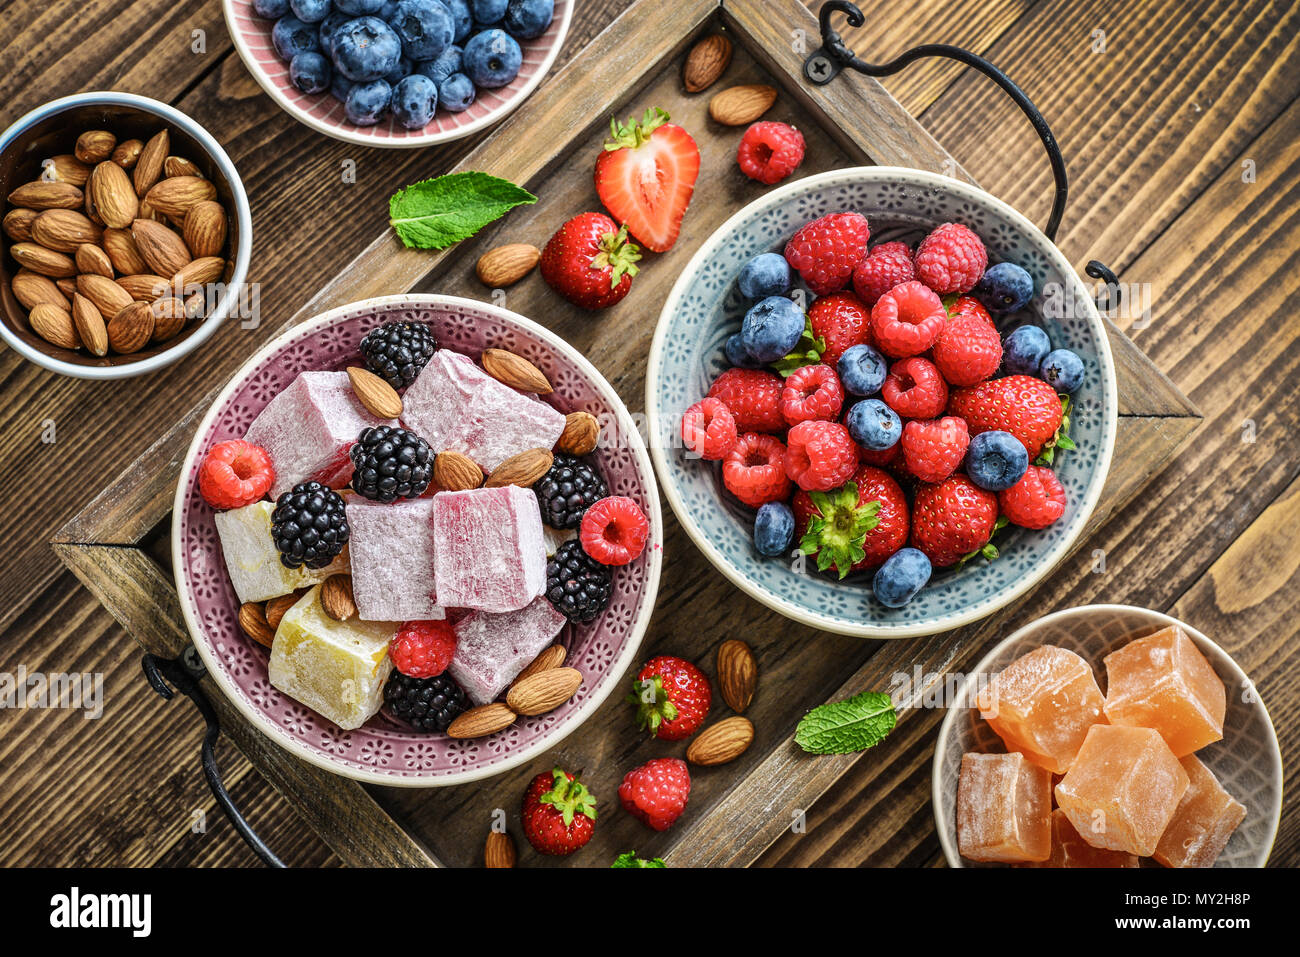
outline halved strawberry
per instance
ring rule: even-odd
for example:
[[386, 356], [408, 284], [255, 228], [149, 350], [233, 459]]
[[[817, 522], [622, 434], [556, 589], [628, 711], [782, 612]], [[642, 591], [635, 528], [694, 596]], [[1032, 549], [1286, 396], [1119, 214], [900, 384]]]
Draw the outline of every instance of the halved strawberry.
[[695, 141], [683, 128], [667, 122], [670, 115], [661, 109], [655, 108], [646, 111], [640, 123], [631, 118], [626, 124], [611, 119], [612, 138], [597, 161], [595, 172], [595, 185], [603, 205], [645, 248], [655, 252], [663, 252], [672, 248], [678, 236], [682, 219], [691, 200], [700, 165], [700, 154]]

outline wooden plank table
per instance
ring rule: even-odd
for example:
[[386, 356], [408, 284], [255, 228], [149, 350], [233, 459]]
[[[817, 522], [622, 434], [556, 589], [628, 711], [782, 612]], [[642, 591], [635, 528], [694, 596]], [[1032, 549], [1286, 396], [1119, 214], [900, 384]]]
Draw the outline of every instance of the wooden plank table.
[[[1296, 557], [1287, 529], [1299, 509], [1296, 454], [1285, 438], [1297, 419], [1295, 323], [1284, 305], [1297, 284], [1285, 251], [1295, 249], [1295, 13], [1279, 6], [1145, 4], [1139, 9], [1057, 2], [908, 6], [851, 41], [886, 54], [921, 40], [953, 40], [987, 53], [1029, 89], [1064, 143], [1076, 187], [1060, 242], [1075, 263], [1097, 255], [1130, 280], [1153, 284], [1151, 321], [1121, 323], [1206, 415], [1206, 425], [1154, 485], [1107, 522], [1087, 543], [1108, 553], [1105, 575], [1089, 575], [1087, 556], [1071, 559], [1039, 590], [1019, 615], [1092, 600], [1129, 601], [1184, 614], [1224, 643], [1255, 677], [1279, 727], [1288, 773], [1295, 765], [1293, 654]], [[195, 721], [163, 706], [139, 680], [135, 648], [92, 599], [76, 589], [44, 544], [62, 519], [82, 510], [79, 529], [122, 507], [120, 500], [82, 511], [90, 496], [146, 450], [175, 409], [189, 407], [310, 298], [317, 277], [335, 273], [355, 254], [354, 237], [379, 234], [392, 187], [447, 168], [468, 146], [411, 155], [360, 150], [313, 136], [273, 109], [232, 55], [214, 2], [177, 12], [160, 3], [82, 5], [65, 31], [50, 27], [71, 5], [36, 6], [23, 0], [0, 14], [15, 68], [5, 81], [10, 118], [52, 95], [107, 84], [172, 100], [214, 130], [240, 166], [254, 203], [258, 277], [275, 312], [261, 330], [223, 329], [224, 343], [159, 377], [113, 387], [55, 379], [5, 354], [0, 359], [8, 402], [0, 424], [5, 461], [5, 553], [0, 558], [7, 660], [35, 670], [98, 670], [109, 676], [105, 718], [90, 728], [75, 714], [0, 711], [0, 746], [10, 772], [0, 787], [0, 806], [12, 829], [0, 859], [12, 863], [231, 863], [252, 859], [213, 809], [193, 764]], [[937, 854], [927, 799], [934, 716], [910, 716], [884, 745], [857, 762], [809, 809], [805, 833], [775, 836], [759, 863], [929, 863]], [[982, 83], [946, 67], [919, 67], [886, 84], [984, 186], [1041, 221], [1050, 189], [1031, 136]], [[261, 831], [291, 864], [337, 861], [243, 759], [226, 757], [235, 792]], [[157, 44], [187, 45], [193, 29], [205, 29], [209, 45], [185, 78], [174, 66], [151, 73], [135, 45], [104, 45], [98, 61], [76, 43], [109, 18]], [[81, 570], [122, 566], [121, 545], [137, 542], [157, 556], [165, 531], [124, 522], [99, 549], [59, 550]], [[562, 61], [607, 23], [622, 5], [591, 3], [581, 8]], [[734, 592], [727, 597], [753, 627], [779, 631], [784, 624]], [[1296, 820], [1288, 808], [1273, 861], [1295, 864]], [[1126, 409], [1169, 429], [1186, 408]], [[55, 777], [75, 798], [51, 803], [39, 786]], [[343, 158], [357, 159], [358, 183], [344, 186], [336, 173]], [[1178, 71], [1134, 71], [1146, 57], [1179, 64]], [[131, 628], [141, 638], [167, 618], [166, 608]], [[596, 363], [611, 372], [600, 350], [623, 348], [591, 335]], [[1087, 52], [1095, 28], [1110, 37], [1105, 54]], [[46, 497], [40, 510], [20, 507], [31, 487]], [[50, 419], [59, 441], [44, 447], [37, 436]], [[640, 386], [611, 376], [627, 398]], [[1257, 178], [1243, 183], [1242, 162], [1250, 159]], [[1189, 16], [1214, 26], [1188, 31]], [[719, 859], [702, 844], [698, 860]]]

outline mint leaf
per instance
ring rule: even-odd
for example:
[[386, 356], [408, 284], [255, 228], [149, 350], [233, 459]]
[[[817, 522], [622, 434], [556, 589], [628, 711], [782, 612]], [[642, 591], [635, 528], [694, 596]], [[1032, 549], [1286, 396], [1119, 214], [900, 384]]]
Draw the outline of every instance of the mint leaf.
[[883, 740], [897, 724], [897, 716], [891, 697], [884, 693], [867, 691], [843, 701], [820, 705], [809, 712], [799, 721], [794, 740], [807, 752], [815, 754], [843, 754], [868, 749]]
[[536, 196], [508, 181], [477, 171], [466, 171], [432, 178], [397, 191], [390, 199], [390, 224], [407, 248], [442, 249], [468, 238], [515, 207], [536, 203]]
[[661, 858], [646, 859], [639, 857], [635, 851], [629, 851], [619, 855], [611, 867], [612, 869], [625, 868], [663, 868], [667, 866]]

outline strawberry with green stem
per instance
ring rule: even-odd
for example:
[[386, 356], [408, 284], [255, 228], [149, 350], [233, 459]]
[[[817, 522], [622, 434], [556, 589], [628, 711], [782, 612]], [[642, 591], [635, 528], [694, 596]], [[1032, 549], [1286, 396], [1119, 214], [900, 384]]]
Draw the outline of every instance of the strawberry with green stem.
[[550, 773], [541, 773], [534, 777], [525, 793], [522, 804], [522, 817], [525, 836], [539, 853], [552, 856], [563, 856], [573, 853], [588, 843], [593, 833], [596, 816], [596, 800], [576, 776], [556, 766]]
[[793, 505], [797, 529], [803, 529], [800, 550], [806, 555], [816, 555], [819, 572], [834, 568], [841, 580], [850, 573], [881, 564], [906, 543], [909, 531], [909, 508], [901, 488], [895, 479], [882, 469], [871, 466], [861, 466], [855, 474], [853, 480], [841, 488], [830, 492], [797, 493]]
[[594, 310], [611, 306], [626, 296], [638, 271], [636, 264], [641, 258], [638, 247], [628, 241], [627, 227], [620, 227], [606, 215], [587, 211], [574, 217], [562, 225], [547, 243], [540, 256], [540, 269], [543, 279], [567, 300], [582, 308]]
[[711, 706], [712, 693], [708, 678], [693, 664], [677, 656], [659, 655], [649, 660], [638, 673], [633, 683], [633, 690], [626, 700], [637, 706], [636, 720], [639, 727], [664, 740], [681, 740], [689, 737], [702, 726]]
[[672, 248], [678, 237], [682, 220], [692, 197], [700, 166], [700, 153], [694, 140], [683, 128], [669, 122], [669, 113], [654, 107], [646, 111], [639, 123], [630, 118], [625, 124], [611, 118], [611, 136], [596, 164], [595, 187], [603, 205], [645, 248], [654, 252], [664, 252]]

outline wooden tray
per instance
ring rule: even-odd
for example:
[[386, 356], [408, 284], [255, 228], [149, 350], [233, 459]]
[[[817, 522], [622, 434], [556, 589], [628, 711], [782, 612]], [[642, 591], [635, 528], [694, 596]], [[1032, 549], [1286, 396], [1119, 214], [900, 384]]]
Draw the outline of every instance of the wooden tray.
[[[628, 299], [597, 316], [568, 307], [535, 274], [504, 294], [505, 306], [545, 323], [589, 355], [635, 412], [643, 407], [644, 363], [660, 304], [691, 254], [727, 217], [765, 190], [737, 173], [733, 156], [741, 131], [720, 127], [706, 117], [709, 93], [735, 83], [766, 82], [782, 91], [768, 117], [798, 124], [809, 142], [801, 175], [861, 164], [903, 165], [970, 177], [877, 82], [849, 73], [814, 91], [802, 78], [803, 59], [818, 45], [816, 19], [795, 0], [677, 0], [668, 18], [659, 0], [639, 0], [459, 164], [529, 185], [541, 202], [515, 211], [472, 241], [439, 254], [404, 249], [390, 231], [378, 237], [285, 326], [332, 307], [371, 296], [418, 290], [492, 299], [472, 271], [480, 253], [506, 240], [543, 245], [557, 223], [582, 210], [599, 208], [591, 173], [611, 115], [628, 116], [659, 105], [696, 136], [705, 162], [679, 244], [669, 254], [648, 257]], [[742, 637], [756, 649], [760, 686], [748, 715], [757, 727], [755, 745], [733, 765], [695, 771], [689, 811], [671, 831], [657, 835], [616, 809], [618, 784], [626, 770], [654, 756], [682, 755], [685, 745], [647, 740], [632, 728], [630, 708], [616, 696], [544, 761], [474, 785], [416, 792], [362, 786], [302, 762], [268, 742], [205, 680], [227, 735], [308, 820], [343, 861], [357, 865], [476, 865], [496, 809], [504, 809], [524, 864], [539, 862], [519, 835], [518, 804], [528, 778], [556, 763], [583, 771], [603, 810], [592, 846], [563, 863], [603, 867], [624, 849], [664, 856], [671, 865], [749, 865], [863, 755], [810, 758], [790, 740], [796, 721], [810, 706], [868, 688], [885, 690], [896, 671], [926, 675], [922, 688], [973, 661], [1019, 609], [1024, 616], [1052, 578], [1014, 607], [982, 623], [928, 639], [876, 643], [818, 633], [787, 621], [743, 595], [712, 569], [666, 511], [666, 561], [657, 610], [642, 653], [679, 653], [713, 673], [715, 647], [727, 637]], [[212, 396], [208, 395], [56, 535], [55, 548], [64, 561], [147, 651], [171, 657], [189, 645], [166, 556], [169, 510], [180, 460]], [[1199, 424], [1199, 412], [1122, 333], [1111, 327], [1121, 412], [1114, 464], [1084, 542], [1163, 467]], [[686, 95], [679, 80], [684, 52], [698, 36], [721, 29], [732, 38], [735, 58], [720, 84], [706, 94]], [[930, 749], [941, 710], [905, 710], [892, 740], [921, 740]], [[886, 784], [925, 802], [927, 779]], [[875, 762], [890, 757], [889, 741], [867, 754]], [[921, 860], [934, 858], [938, 843], [932, 839]]]

